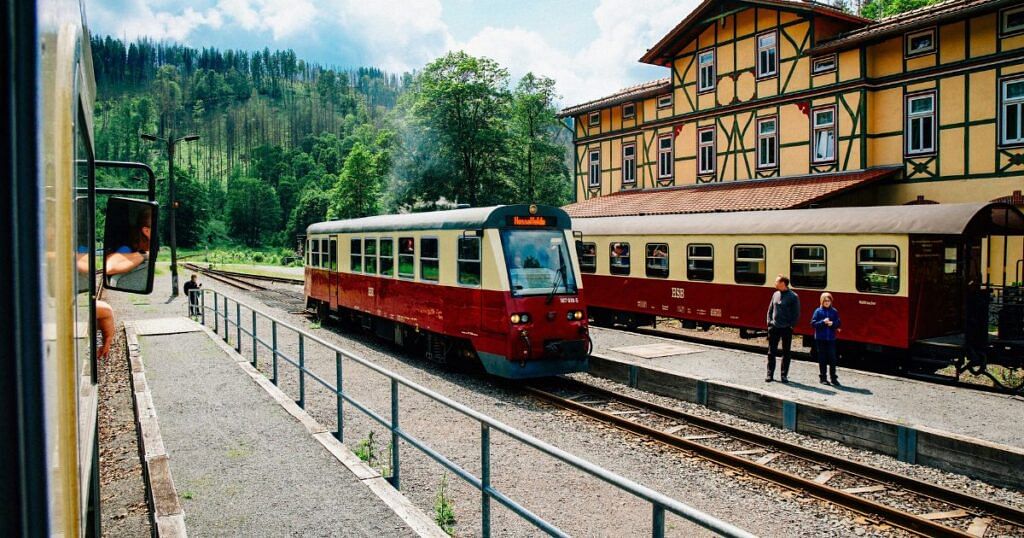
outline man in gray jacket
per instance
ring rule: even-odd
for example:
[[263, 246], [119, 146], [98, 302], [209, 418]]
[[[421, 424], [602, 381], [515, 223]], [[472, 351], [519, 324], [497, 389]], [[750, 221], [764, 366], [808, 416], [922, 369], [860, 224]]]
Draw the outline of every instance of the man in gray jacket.
[[777, 350], [780, 340], [782, 344], [782, 356], [781, 379], [782, 383], [788, 383], [788, 373], [790, 364], [793, 327], [798, 323], [800, 306], [798, 295], [789, 288], [790, 278], [779, 274], [775, 281], [776, 290], [773, 295], [767, 312], [768, 338], [769, 349], [768, 354], [766, 382], [772, 382], [776, 364]]

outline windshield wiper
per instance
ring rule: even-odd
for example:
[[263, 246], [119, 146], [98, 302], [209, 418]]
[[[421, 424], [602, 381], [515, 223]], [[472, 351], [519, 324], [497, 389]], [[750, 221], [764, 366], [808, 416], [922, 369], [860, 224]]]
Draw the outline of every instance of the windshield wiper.
[[564, 257], [562, 251], [561, 246], [558, 247], [559, 259], [559, 267], [556, 271], [556, 278], [546, 300], [546, 305], [551, 303], [560, 283], [563, 283], [567, 289], [568, 288]]

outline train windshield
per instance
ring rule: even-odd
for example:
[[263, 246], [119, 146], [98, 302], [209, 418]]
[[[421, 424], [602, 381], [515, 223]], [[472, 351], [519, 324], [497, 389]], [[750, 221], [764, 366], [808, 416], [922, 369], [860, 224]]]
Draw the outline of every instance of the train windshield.
[[577, 294], [576, 277], [574, 273], [571, 259], [563, 231], [559, 230], [534, 230], [506, 229], [501, 232], [506, 264], [509, 274], [511, 288], [514, 295], [567, 294]]

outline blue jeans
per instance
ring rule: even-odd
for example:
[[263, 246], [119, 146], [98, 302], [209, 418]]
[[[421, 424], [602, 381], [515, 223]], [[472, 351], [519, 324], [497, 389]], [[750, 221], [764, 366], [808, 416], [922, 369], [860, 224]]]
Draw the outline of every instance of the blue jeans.
[[827, 340], [815, 339], [815, 346], [819, 367], [819, 377], [824, 380], [826, 377], [826, 368], [828, 368], [829, 377], [833, 380], [837, 379], [836, 369], [837, 363], [836, 340]]

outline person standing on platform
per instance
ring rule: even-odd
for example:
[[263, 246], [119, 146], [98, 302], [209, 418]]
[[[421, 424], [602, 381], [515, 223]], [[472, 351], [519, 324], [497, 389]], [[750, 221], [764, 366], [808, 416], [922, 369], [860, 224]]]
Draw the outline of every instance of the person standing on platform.
[[774, 374], [779, 345], [781, 342], [782, 350], [781, 382], [787, 383], [791, 357], [791, 351], [793, 328], [798, 321], [800, 308], [799, 299], [796, 293], [789, 288], [790, 279], [783, 275], [778, 275], [775, 281], [776, 290], [773, 294], [767, 312], [768, 338], [769, 349], [768, 350], [766, 382], [772, 382]]
[[199, 294], [201, 293], [202, 284], [197, 282], [197, 274], [192, 274], [189, 281], [185, 283], [184, 290], [189, 302], [189, 317], [198, 317], [201, 313], [200, 298]]
[[815, 333], [815, 348], [819, 364], [819, 375], [820, 383], [827, 385], [829, 384], [826, 374], [826, 368], [832, 385], [839, 386], [836, 370], [837, 364], [836, 337], [841, 327], [841, 323], [838, 311], [833, 307], [833, 298], [830, 293], [826, 292], [820, 295], [820, 306], [813, 313], [811, 323]]

